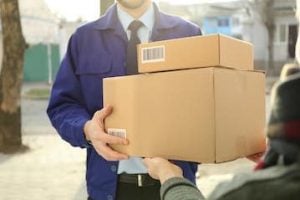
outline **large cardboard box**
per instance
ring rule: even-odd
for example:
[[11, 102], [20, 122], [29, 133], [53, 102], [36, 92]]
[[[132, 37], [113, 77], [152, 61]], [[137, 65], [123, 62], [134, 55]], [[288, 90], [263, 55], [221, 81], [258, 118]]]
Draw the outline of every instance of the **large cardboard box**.
[[140, 73], [172, 70], [177, 69], [220, 66], [244, 70], [253, 70], [253, 47], [250, 43], [230, 37], [218, 34], [213, 35], [203, 36], [198, 36], [176, 39], [140, 44], [138, 47], [138, 70]]
[[265, 74], [260, 72], [235, 70], [214, 67], [156, 73], [143, 74], [130, 76], [108, 78], [104, 79], [104, 105], [113, 105], [113, 112], [105, 121], [106, 129], [110, 134], [127, 137], [130, 143], [128, 146], [116, 145], [112, 147], [121, 152], [134, 156], [149, 157], [158, 156], [170, 159], [193, 161], [204, 163], [222, 162], [261, 152], [265, 149], [265, 136], [264, 132], [265, 122], [265, 92], [264, 88]]

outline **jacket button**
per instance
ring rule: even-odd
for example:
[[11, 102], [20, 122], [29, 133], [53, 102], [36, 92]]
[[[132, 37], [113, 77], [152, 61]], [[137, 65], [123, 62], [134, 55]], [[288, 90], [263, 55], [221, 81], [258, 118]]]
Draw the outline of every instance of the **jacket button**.
[[113, 196], [112, 195], [108, 195], [107, 198], [107, 200], [113, 200]]
[[117, 170], [117, 169], [116, 165], [112, 165], [111, 167], [111, 171], [114, 172], [118, 171]]

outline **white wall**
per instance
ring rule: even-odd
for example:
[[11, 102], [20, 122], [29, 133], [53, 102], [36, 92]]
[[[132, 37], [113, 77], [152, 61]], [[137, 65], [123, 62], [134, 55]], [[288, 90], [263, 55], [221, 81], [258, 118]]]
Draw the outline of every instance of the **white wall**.
[[300, 0], [298, 0], [296, 1], [297, 5], [297, 8], [296, 13], [298, 20], [298, 37], [296, 47], [296, 57], [299, 63], [300, 59], [300, 36], [299, 38], [300, 34], [300, 24], [299, 22], [300, 18], [299, 20], [300, 16]]
[[280, 16], [275, 18], [276, 26], [278, 29], [279, 27], [279, 26], [283, 24], [286, 25], [286, 38], [284, 42], [280, 42], [279, 39], [279, 31], [277, 31], [275, 32], [274, 51], [274, 60], [277, 61], [284, 61], [288, 59], [288, 29], [289, 25], [297, 25], [297, 21], [295, 17], [291, 16]]
[[27, 43], [31, 44], [42, 43], [58, 43], [58, 28], [60, 20], [56, 15], [51, 12], [44, 1], [45, 0], [21, 0], [19, 2], [21, 18], [23, 33]]
[[266, 61], [268, 58], [268, 34], [264, 24], [262, 24], [259, 14], [253, 11], [252, 16], [252, 20], [247, 23], [244, 23], [243, 31], [244, 39], [249, 41], [253, 44], [254, 52], [254, 59], [257, 60], [262, 61]]

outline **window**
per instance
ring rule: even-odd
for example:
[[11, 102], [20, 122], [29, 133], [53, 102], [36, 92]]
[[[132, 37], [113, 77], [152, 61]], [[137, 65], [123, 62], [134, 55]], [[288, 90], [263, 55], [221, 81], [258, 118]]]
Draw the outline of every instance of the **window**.
[[218, 27], [228, 27], [229, 25], [229, 19], [227, 18], [219, 18], [218, 21]]

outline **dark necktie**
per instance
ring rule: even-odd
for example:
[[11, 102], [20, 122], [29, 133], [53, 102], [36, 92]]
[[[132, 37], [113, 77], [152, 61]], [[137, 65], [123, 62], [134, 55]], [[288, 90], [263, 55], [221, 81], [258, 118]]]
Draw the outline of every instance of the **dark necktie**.
[[138, 29], [144, 24], [141, 21], [135, 20], [133, 21], [132, 21], [128, 28], [130, 31], [130, 39], [128, 42], [127, 51], [126, 64], [127, 62], [126, 67], [127, 75], [137, 74], [138, 73], [137, 64], [137, 44], [141, 43], [140, 42], [140, 40], [137, 34]]

